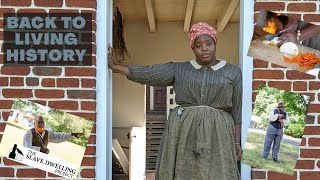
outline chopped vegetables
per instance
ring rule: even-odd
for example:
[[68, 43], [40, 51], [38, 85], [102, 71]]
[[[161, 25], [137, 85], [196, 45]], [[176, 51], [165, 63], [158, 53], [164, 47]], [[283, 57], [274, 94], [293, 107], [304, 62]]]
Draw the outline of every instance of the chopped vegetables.
[[264, 40], [261, 42], [268, 45], [269, 44], [276, 45], [280, 42], [281, 42], [279, 39], [279, 37], [275, 37], [274, 39], [270, 40]]
[[271, 40], [271, 44], [274, 45], [276, 45], [282, 41], [278, 39], [280, 38], [279, 37], [275, 37], [275, 38]]
[[272, 42], [268, 40], [264, 40], [264, 41], [261, 42], [265, 44], [270, 44]]
[[320, 63], [320, 58], [314, 53], [310, 53], [306, 52], [308, 53], [302, 53], [298, 55], [293, 57], [293, 58], [284, 57], [284, 61], [286, 62], [293, 63], [299, 63], [299, 66], [302, 67], [309, 69], [313, 69], [316, 64], [319, 63]]

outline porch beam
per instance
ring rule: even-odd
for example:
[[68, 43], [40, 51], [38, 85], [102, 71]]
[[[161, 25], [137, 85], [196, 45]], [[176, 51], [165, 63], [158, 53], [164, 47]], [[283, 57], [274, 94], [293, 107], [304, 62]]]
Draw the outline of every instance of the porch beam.
[[185, 15], [184, 26], [184, 32], [188, 32], [189, 31], [191, 22], [192, 14], [194, 7], [194, 0], [187, 0], [186, 9]]
[[227, 3], [225, 7], [221, 12], [217, 24], [217, 28], [218, 32], [223, 32], [223, 31], [225, 28], [230, 19], [236, 8], [239, 2], [239, 0], [229, 0], [228, 5]]
[[148, 20], [150, 32], [155, 32], [156, 30], [156, 21], [155, 17], [154, 4], [154, 0], [145, 0], [145, 4], [147, 13]]

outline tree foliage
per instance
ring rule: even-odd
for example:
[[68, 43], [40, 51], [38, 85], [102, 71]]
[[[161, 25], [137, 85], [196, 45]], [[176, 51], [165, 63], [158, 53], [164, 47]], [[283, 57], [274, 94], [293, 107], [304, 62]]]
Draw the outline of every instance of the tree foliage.
[[70, 141], [74, 143], [82, 146], [86, 146], [92, 129], [93, 123], [92, 121], [86, 120], [77, 116], [72, 115], [58, 110], [52, 109], [51, 108], [49, 112], [49, 116], [47, 119], [46, 123], [50, 126], [53, 131], [58, 132], [80, 132], [85, 134], [79, 138], [75, 138], [73, 137]]
[[17, 110], [24, 114], [29, 114], [35, 117], [37, 113], [38, 114], [45, 114], [45, 113], [43, 109], [41, 109], [40, 105], [37, 104], [30, 101], [28, 101], [20, 99], [17, 98], [16, 100], [15, 98], [12, 109], [13, 109]]

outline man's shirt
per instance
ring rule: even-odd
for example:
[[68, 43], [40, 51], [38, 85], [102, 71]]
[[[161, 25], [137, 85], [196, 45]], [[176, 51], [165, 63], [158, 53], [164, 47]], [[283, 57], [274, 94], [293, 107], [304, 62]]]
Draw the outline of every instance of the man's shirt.
[[[41, 133], [35, 132], [38, 134], [42, 137], [42, 139], [44, 138], [45, 134], [46, 131], [48, 132], [48, 142], [56, 143], [60, 143], [70, 139], [71, 137], [71, 133], [65, 133], [55, 132], [48, 130], [44, 131]], [[41, 147], [33, 146], [32, 145], [33, 134], [31, 129], [27, 131], [24, 136], [23, 145], [24, 146], [31, 149], [35, 150], [40, 151]]]
[[[274, 111], [272, 111], [272, 113], [271, 111], [268, 117], [268, 119], [271, 121], [269, 122], [274, 122], [278, 120], [278, 116], [279, 114], [278, 113], [274, 113]], [[290, 118], [287, 112], [286, 119], [282, 119], [284, 123], [283, 124], [284, 126], [288, 126], [290, 121]]]

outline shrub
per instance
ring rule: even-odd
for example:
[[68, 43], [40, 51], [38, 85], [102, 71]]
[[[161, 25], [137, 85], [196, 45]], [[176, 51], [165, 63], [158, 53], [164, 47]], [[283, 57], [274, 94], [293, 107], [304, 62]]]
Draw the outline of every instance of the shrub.
[[285, 130], [285, 134], [286, 134], [293, 137], [298, 138], [302, 137], [304, 128], [303, 125], [299, 124], [290, 123], [288, 127]]

